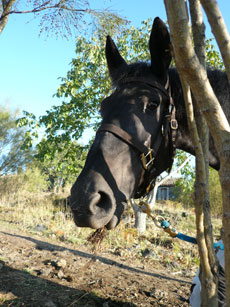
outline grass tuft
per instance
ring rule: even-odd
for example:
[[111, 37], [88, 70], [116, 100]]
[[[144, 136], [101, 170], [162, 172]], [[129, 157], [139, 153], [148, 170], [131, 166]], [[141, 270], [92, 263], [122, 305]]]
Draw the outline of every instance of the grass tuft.
[[[167, 269], [177, 271], [196, 271], [199, 260], [197, 246], [177, 239], [173, 239], [161, 229], [157, 228], [151, 219], [147, 219], [147, 231], [143, 235], [138, 235], [137, 231], [134, 227], [134, 215], [129, 207], [125, 213], [131, 217], [128, 222], [121, 222], [113, 231], [101, 230], [97, 231], [85, 228], [79, 228], [75, 226], [67, 201], [68, 193], [63, 193], [57, 194], [41, 192], [38, 193], [22, 191], [16, 195], [4, 193], [0, 197], [0, 224], [7, 224], [20, 230], [34, 234], [51, 238], [58, 241], [67, 243], [76, 246], [86, 246], [92, 244], [100, 247], [100, 252], [110, 253], [114, 255], [118, 255], [127, 259], [135, 257], [141, 262], [151, 262], [154, 266], [157, 262], [163, 264]], [[156, 204], [153, 210], [153, 215], [160, 215], [167, 219], [176, 230], [188, 235], [195, 237], [195, 217], [194, 210], [185, 210], [181, 204], [169, 202]], [[214, 242], [219, 239], [221, 224], [221, 219], [213, 218], [213, 224]]]

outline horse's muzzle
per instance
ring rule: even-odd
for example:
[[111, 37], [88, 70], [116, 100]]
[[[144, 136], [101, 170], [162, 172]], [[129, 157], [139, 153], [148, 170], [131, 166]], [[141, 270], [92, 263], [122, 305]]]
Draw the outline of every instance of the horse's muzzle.
[[80, 198], [75, 194], [71, 195], [70, 200], [70, 204], [73, 214], [75, 224], [80, 227], [89, 227], [95, 229], [101, 228], [105, 226], [109, 229], [115, 228], [120, 221], [120, 218], [124, 208], [124, 206], [118, 205], [118, 210], [115, 203], [115, 199], [105, 192], [99, 191], [100, 192], [93, 193], [88, 199], [84, 199], [84, 202], [81, 201], [81, 196]]

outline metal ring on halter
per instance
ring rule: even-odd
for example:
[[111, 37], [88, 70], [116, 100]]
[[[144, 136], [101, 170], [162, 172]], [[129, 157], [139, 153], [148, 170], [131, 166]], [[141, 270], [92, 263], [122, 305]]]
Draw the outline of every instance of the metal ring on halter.
[[166, 219], [164, 217], [160, 216], [156, 216], [154, 220], [155, 225], [159, 228], [162, 228], [162, 222]]

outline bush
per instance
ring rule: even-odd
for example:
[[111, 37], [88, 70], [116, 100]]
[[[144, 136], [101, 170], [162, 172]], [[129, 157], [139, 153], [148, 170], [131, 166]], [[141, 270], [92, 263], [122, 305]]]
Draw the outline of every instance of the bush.
[[13, 205], [20, 202], [35, 202], [41, 198], [42, 192], [47, 191], [48, 187], [48, 181], [38, 168], [32, 166], [32, 167], [28, 168], [25, 172], [20, 172], [17, 174], [7, 175], [0, 177], [0, 194], [1, 196], [0, 201], [3, 203], [7, 203]]
[[212, 214], [216, 216], [217, 217], [221, 216], [223, 211], [222, 210], [222, 194], [220, 182], [218, 172], [215, 170], [210, 168], [209, 186], [210, 192], [210, 202], [211, 210]]

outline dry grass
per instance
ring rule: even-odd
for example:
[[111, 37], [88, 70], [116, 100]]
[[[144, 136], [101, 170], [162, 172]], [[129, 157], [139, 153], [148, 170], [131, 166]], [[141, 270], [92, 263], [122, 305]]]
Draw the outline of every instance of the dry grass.
[[[68, 193], [64, 193], [57, 195], [42, 192], [38, 193], [23, 191], [21, 193], [13, 194], [2, 194], [0, 198], [0, 223], [6, 223], [20, 230], [32, 233], [38, 233], [42, 236], [50, 237], [54, 240], [58, 240], [78, 246], [88, 245], [91, 244], [87, 239], [94, 231], [89, 229], [78, 228], [74, 225], [70, 211], [66, 203]], [[125, 224], [122, 222], [115, 230], [106, 232], [106, 236], [100, 244], [100, 249], [108, 251], [114, 254], [118, 254], [126, 258], [136, 257], [142, 263], [144, 257], [145, 261], [154, 263], [160, 262], [173, 271], [183, 270], [189, 274], [192, 270], [196, 270], [199, 262], [197, 246], [177, 239], [172, 239], [162, 229], [158, 229], [151, 220], [148, 219], [147, 230], [143, 235], [139, 236], [134, 228], [134, 215], [130, 207], [126, 213], [131, 217], [130, 222]], [[171, 202], [165, 203], [157, 203], [153, 212], [154, 215], [160, 215], [171, 221], [171, 225], [179, 231], [191, 236], [195, 236], [195, 215], [193, 210], [185, 210], [182, 205]], [[215, 218], [213, 220], [213, 229], [216, 241], [220, 233], [221, 221]]]

